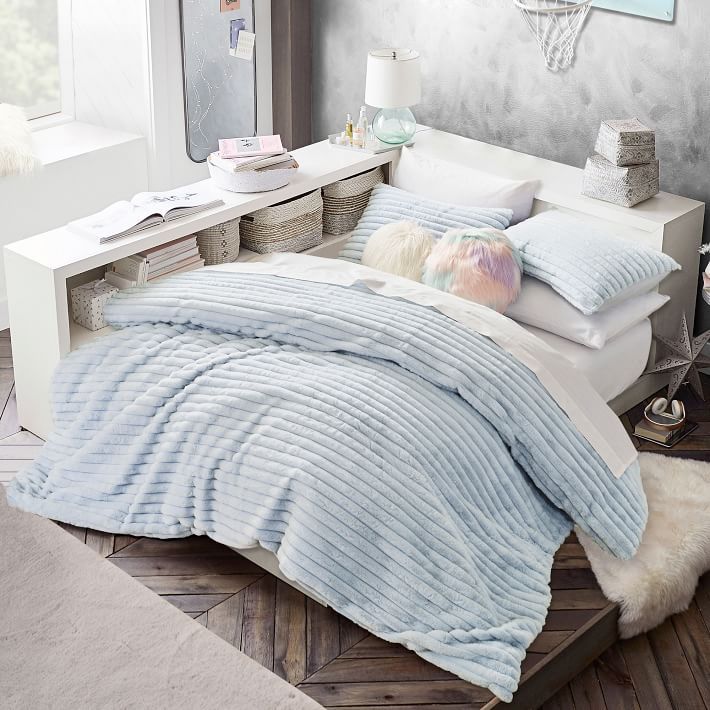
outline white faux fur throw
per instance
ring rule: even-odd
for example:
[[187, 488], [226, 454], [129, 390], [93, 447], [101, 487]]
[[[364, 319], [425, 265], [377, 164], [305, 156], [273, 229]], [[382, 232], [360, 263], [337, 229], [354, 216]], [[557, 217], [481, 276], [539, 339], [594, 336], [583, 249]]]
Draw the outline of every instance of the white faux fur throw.
[[620, 604], [619, 632], [622, 638], [628, 638], [654, 628], [671, 615], [685, 610], [693, 598], [699, 577], [710, 568], [710, 463], [645, 453], [640, 456], [642, 478], [649, 505], [649, 519], [638, 552], [630, 561], [619, 560], [606, 553], [579, 530], [577, 534], [586, 551], [594, 572], [605, 595], [611, 600]]
[[16, 106], [0, 102], [0, 177], [11, 175], [29, 173], [38, 167], [38, 161], [34, 153], [31, 131], [22, 109]]

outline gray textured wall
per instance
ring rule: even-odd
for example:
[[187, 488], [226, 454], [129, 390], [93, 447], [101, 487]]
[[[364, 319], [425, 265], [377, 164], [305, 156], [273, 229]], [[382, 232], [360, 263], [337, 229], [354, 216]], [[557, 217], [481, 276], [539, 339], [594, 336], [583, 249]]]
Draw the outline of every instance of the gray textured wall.
[[[535, 41], [510, 0], [313, 0], [314, 45], [313, 106], [314, 138], [319, 139], [341, 128], [346, 111], [356, 114], [363, 98], [367, 50], [380, 46], [412, 46], [423, 55], [423, 100], [415, 110], [418, 121], [441, 129], [581, 167], [591, 149], [601, 119], [634, 116], [656, 129], [662, 189], [710, 203], [710, 44], [707, 39], [710, 22], [710, 4], [697, 0], [677, 0], [676, 19], [672, 24], [593, 9], [579, 37], [575, 65], [564, 73], [548, 72]], [[699, 305], [699, 327], [710, 328], [710, 306]]]

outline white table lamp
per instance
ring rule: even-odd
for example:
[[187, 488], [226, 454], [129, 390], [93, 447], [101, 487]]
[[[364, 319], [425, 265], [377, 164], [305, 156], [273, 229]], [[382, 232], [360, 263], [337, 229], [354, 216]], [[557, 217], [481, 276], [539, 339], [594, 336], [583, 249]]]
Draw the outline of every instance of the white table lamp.
[[416, 50], [397, 48], [371, 50], [368, 55], [365, 100], [366, 104], [380, 108], [373, 121], [373, 131], [378, 139], [388, 144], [400, 144], [409, 142], [416, 131], [416, 120], [409, 107], [421, 101], [421, 76], [419, 54]]

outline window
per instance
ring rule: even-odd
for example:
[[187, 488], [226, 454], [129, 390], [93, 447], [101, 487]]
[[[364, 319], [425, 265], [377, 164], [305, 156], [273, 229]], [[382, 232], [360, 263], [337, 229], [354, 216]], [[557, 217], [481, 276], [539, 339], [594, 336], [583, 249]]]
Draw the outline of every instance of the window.
[[72, 111], [73, 97], [69, 81], [71, 77], [71, 37], [69, 29], [70, 0], [0, 0], [0, 101], [22, 106], [30, 120]]

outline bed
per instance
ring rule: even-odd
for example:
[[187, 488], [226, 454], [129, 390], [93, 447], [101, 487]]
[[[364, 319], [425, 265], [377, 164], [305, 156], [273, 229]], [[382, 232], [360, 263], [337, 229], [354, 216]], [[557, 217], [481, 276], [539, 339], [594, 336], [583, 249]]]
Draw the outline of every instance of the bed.
[[[146, 291], [120, 293], [107, 310], [108, 322], [119, 330], [75, 352], [60, 366], [53, 393], [57, 426], [40, 458], [11, 485], [8, 500], [22, 508], [69, 523], [118, 533], [174, 537], [206, 533], [385, 639], [404, 644], [432, 662], [509, 700], [515, 690], [525, 649], [542, 627], [549, 599], [548, 579], [552, 556], [575, 522], [613, 553], [628, 557], [637, 547], [647, 515], [634, 448], [605, 402], [614, 397], [617, 407], [642, 396], [659, 381], [638, 379], [647, 359], [652, 329], [663, 327], [664, 319], [647, 320], [592, 355], [529, 331], [485, 308], [358, 266], [305, 257], [284, 257], [177, 276]], [[697, 208], [677, 224], [637, 217], [553, 191], [565, 180], [563, 165], [547, 175], [537, 160], [514, 154], [517, 166], [544, 178], [534, 210], [568, 209], [613, 226], [625, 236], [659, 243], [687, 266], [694, 261], [688, 246], [670, 239], [674, 229], [691, 234], [703, 220]], [[481, 163], [487, 151], [471, 141], [433, 132], [422, 135], [420, 147]], [[689, 279], [674, 277], [662, 286], [679, 297], [673, 308], [689, 304]], [[626, 361], [614, 380], [602, 376], [617, 357]], [[505, 168], [504, 155], [493, 149], [497, 169]], [[334, 256], [337, 246], [330, 242], [320, 255]]]

